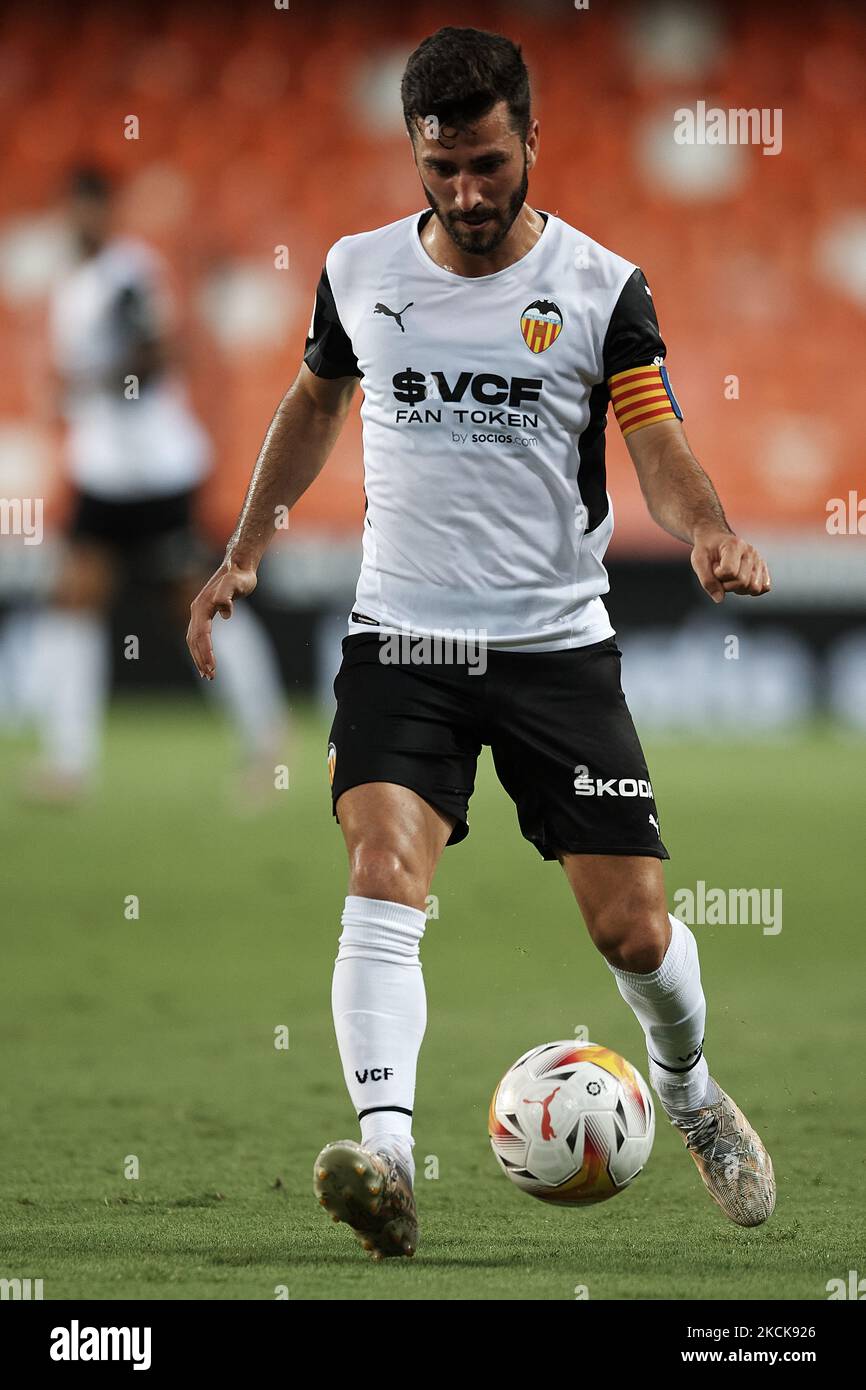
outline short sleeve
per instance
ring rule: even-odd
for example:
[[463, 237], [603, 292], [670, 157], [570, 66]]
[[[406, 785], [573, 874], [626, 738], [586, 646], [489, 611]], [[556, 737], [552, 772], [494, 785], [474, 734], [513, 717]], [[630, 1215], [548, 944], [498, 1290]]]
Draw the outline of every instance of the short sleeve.
[[624, 436], [642, 427], [669, 419], [682, 419], [683, 415], [672, 389], [664, 362], [666, 348], [660, 333], [652, 296], [642, 271], [637, 267], [625, 284], [610, 319], [603, 347], [603, 368], [617, 420]]
[[329, 379], [335, 379], [348, 376], [362, 377], [351, 342], [341, 322], [325, 265], [317, 287], [311, 321], [304, 352], [304, 360], [309, 368], [318, 376]]

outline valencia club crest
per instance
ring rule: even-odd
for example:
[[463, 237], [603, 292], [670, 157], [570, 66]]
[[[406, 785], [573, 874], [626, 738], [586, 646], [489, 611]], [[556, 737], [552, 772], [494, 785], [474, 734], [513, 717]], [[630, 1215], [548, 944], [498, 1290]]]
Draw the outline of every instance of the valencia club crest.
[[527, 345], [533, 353], [540, 353], [549, 348], [559, 335], [563, 327], [563, 319], [561, 311], [555, 303], [549, 300], [539, 299], [532, 303], [523, 310], [520, 320], [521, 333]]

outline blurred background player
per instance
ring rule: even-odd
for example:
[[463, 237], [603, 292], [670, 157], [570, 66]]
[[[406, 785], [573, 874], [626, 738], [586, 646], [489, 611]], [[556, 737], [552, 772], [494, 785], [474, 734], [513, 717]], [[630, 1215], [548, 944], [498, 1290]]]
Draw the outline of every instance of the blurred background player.
[[[128, 574], [158, 592], [168, 622], [183, 634], [191, 601], [209, 571], [207, 547], [194, 528], [195, 491], [210, 468], [211, 450], [207, 435], [186, 401], [171, 333], [171, 310], [161, 258], [143, 241], [112, 234], [112, 189], [106, 175], [93, 167], [75, 171], [68, 188], [68, 223], [76, 258], [73, 268], [59, 280], [51, 302], [50, 331], [58, 405], [68, 427], [66, 454], [74, 495], [65, 548], [51, 604], [38, 623], [36, 646], [37, 717], [42, 745], [42, 760], [27, 781], [30, 796], [61, 801], [86, 791], [99, 759], [101, 730], [111, 676], [108, 612], [120, 578]], [[283, 724], [282, 693], [273, 650], [258, 617], [247, 608], [217, 636], [225, 678], [218, 693], [237, 730], [248, 765], [245, 787], [268, 786], [279, 751]]]

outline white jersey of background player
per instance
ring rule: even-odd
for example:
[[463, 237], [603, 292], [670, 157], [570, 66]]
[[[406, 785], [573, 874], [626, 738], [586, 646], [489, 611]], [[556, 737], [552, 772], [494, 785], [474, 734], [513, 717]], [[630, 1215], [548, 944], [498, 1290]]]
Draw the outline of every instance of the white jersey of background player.
[[[157, 253], [140, 241], [111, 234], [111, 189], [98, 170], [80, 170], [72, 178], [66, 215], [77, 261], [56, 287], [50, 308], [50, 334], [59, 410], [67, 426], [65, 462], [74, 489], [61, 566], [50, 605], [39, 623], [34, 660], [42, 761], [29, 781], [29, 793], [40, 799], [64, 800], [78, 795], [89, 783], [99, 758], [100, 736], [111, 671], [108, 611], [122, 573], [132, 572], [149, 586], [158, 584], [178, 629], [185, 627], [190, 603], [207, 568], [207, 548], [195, 528], [195, 491], [211, 465], [208, 435], [192, 412], [172, 358], [171, 315], [163, 265]], [[237, 635], [226, 627], [219, 641], [230, 672], [221, 696], [239, 733], [258, 792], [273, 786], [273, 765], [282, 727], [280, 683], [272, 651], [256, 614], [248, 612]]]
[[62, 408], [69, 425], [67, 460], [72, 479], [81, 490], [120, 502], [195, 487], [209, 469], [211, 449], [207, 435], [193, 414], [177, 374], [163, 371], [140, 391], [129, 373], [118, 391], [117, 370], [133, 336], [163, 341], [171, 331], [173, 315], [161, 260], [150, 247], [133, 238], [119, 237], [107, 241], [96, 253], [83, 260], [57, 285], [50, 310], [53, 363], [64, 385]]

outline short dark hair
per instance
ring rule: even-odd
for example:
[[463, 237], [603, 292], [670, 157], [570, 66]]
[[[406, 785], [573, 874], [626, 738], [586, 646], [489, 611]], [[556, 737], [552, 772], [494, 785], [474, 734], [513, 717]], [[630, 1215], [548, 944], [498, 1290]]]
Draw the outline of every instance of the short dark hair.
[[502, 35], [469, 27], [446, 26], [424, 39], [408, 59], [401, 85], [404, 119], [412, 141], [419, 122], [433, 115], [444, 131], [462, 132], [488, 113], [501, 100], [506, 101], [513, 129], [525, 144], [530, 120], [530, 89], [528, 72], [519, 46]]
[[110, 199], [112, 192], [112, 183], [110, 177], [103, 168], [93, 165], [78, 165], [68, 173], [67, 186], [69, 194], [74, 197], [91, 199], [106, 202]]

